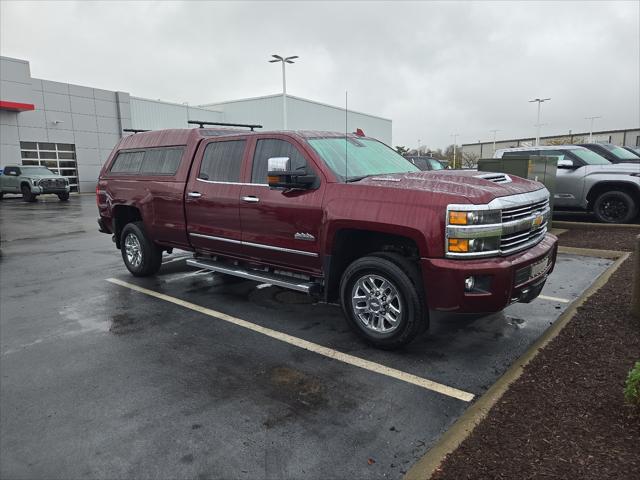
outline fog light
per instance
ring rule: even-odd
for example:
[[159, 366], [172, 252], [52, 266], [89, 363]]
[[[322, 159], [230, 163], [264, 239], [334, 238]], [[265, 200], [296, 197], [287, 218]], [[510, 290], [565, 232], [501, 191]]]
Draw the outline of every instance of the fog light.
[[466, 291], [472, 291], [474, 288], [475, 284], [475, 280], [473, 276], [469, 276], [471, 277], [467, 277], [464, 282], [465, 290]]

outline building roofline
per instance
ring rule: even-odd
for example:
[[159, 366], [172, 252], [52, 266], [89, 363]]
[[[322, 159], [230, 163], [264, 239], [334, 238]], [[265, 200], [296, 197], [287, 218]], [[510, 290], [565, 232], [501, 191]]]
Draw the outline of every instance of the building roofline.
[[[589, 135], [589, 132], [570, 132], [572, 133], [544, 136], [539, 137], [541, 140], [545, 139], [549, 139], [573, 136]], [[593, 131], [592, 134], [594, 135], [601, 134], [636, 131], [640, 130], [640, 126], [636, 128], [618, 129], [599, 131]], [[496, 143], [513, 142], [529, 140], [535, 140], [535, 137], [531, 136], [530, 137], [526, 137], [502, 140], [496, 139]], [[493, 140], [483, 142], [467, 143], [461, 144], [461, 146], [469, 146], [476, 145], [493, 144]]]
[[200, 107], [202, 106], [174, 102], [155, 99], [152, 99], [130, 95], [130, 98], [133, 99], [145, 101], [160, 104], [165, 104], [182, 107], [187, 108], [207, 111], [219, 113], [224, 113], [219, 110], [207, 109]]
[[[284, 95], [280, 93], [278, 94], [273, 94], [239, 99], [219, 102], [215, 102], [198, 105], [201, 107], [213, 107], [225, 104], [236, 103], [266, 99], [280, 97]], [[287, 97], [302, 101], [335, 109], [344, 111], [345, 108], [334, 105], [288, 94]], [[349, 108], [348, 112], [366, 116], [376, 118], [387, 121], [392, 122], [392, 119], [376, 115], [350, 109]]]

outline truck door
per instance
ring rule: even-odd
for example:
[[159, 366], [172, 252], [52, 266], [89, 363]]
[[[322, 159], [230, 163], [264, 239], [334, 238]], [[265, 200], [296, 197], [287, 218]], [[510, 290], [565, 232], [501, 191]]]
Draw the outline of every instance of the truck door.
[[[554, 200], [554, 206], [561, 207], [582, 207], [581, 202], [583, 197], [584, 183], [584, 177], [586, 172], [586, 168], [581, 160], [573, 155], [568, 150], [555, 150], [553, 151], [543, 151], [543, 155], [557, 156], [559, 164], [556, 173]], [[573, 163], [572, 167], [567, 166], [560, 164], [560, 160], [569, 161]]]
[[[324, 180], [310, 158], [305, 154], [304, 149], [285, 136], [275, 136], [271, 138], [260, 138], [256, 141], [251, 163], [250, 182], [242, 187], [240, 207], [240, 214], [243, 231], [242, 237], [244, 254], [254, 259], [273, 264], [316, 273], [321, 272], [320, 243], [320, 232], [322, 220], [322, 201], [324, 190]], [[267, 183], [267, 160], [273, 157], [289, 157], [292, 169], [316, 174], [319, 180], [315, 188], [302, 190], [282, 190], [270, 189]]]
[[3, 183], [3, 190], [7, 192], [19, 192], [20, 188], [19, 183], [20, 169], [16, 167], [6, 167], [3, 174], [2, 185]]
[[246, 148], [246, 139], [222, 140], [213, 139], [202, 143], [198, 149], [185, 192], [185, 208], [189, 241], [195, 250], [237, 256], [241, 255], [241, 235], [239, 209], [239, 202], [242, 186], [240, 179]]

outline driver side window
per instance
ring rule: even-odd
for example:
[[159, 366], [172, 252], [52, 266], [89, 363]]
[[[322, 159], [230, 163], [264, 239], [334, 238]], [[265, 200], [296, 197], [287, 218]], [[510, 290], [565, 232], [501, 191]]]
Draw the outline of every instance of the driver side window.
[[290, 160], [291, 169], [303, 173], [307, 170], [307, 164], [306, 160], [300, 151], [290, 142], [278, 139], [260, 139], [257, 142], [253, 158], [251, 183], [258, 184], [265, 184], [267, 177], [267, 164], [269, 158], [278, 157], [288, 157]]

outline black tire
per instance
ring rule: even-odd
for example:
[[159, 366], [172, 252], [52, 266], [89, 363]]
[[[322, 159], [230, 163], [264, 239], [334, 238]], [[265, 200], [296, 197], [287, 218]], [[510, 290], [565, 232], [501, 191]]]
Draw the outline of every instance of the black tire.
[[33, 194], [29, 186], [23, 184], [21, 187], [22, 199], [26, 202], [32, 202], [36, 201], [36, 195]]
[[623, 191], [607, 191], [599, 195], [595, 201], [593, 210], [598, 221], [605, 223], [628, 223], [635, 218], [638, 212], [638, 206], [635, 200], [627, 193]]
[[70, 196], [71, 195], [67, 192], [62, 193], [58, 194], [57, 195], [60, 201], [68, 201]]
[[[342, 307], [348, 323], [356, 333], [373, 346], [383, 349], [396, 349], [409, 343], [428, 326], [428, 313], [422, 292], [421, 282], [418, 281], [417, 269], [408, 261], [399, 255], [390, 253], [378, 253], [355, 260], [344, 271], [340, 284], [340, 295]], [[401, 305], [401, 315], [395, 325], [389, 323], [388, 332], [378, 331], [365, 324], [365, 319], [361, 319], [354, 309], [352, 298], [359, 291], [355, 284], [366, 277], [377, 279], [383, 278], [394, 287], [397, 293], [397, 305]], [[374, 322], [377, 317], [371, 313], [362, 313], [369, 316], [368, 324]], [[372, 301], [376, 302], [376, 297], [360, 301], [370, 307]], [[380, 305], [377, 303], [369, 308], [376, 308]], [[385, 321], [382, 322], [381, 328], [386, 328]]]
[[[139, 277], [151, 276], [158, 272], [162, 263], [162, 250], [146, 236], [144, 229], [143, 222], [139, 221], [126, 224], [121, 233], [121, 253], [125, 265], [132, 275]], [[140, 255], [139, 260], [134, 254], [135, 250], [137, 240], [138, 251]], [[128, 241], [131, 241], [131, 247], [127, 249]], [[130, 260], [129, 254], [133, 255]]]

